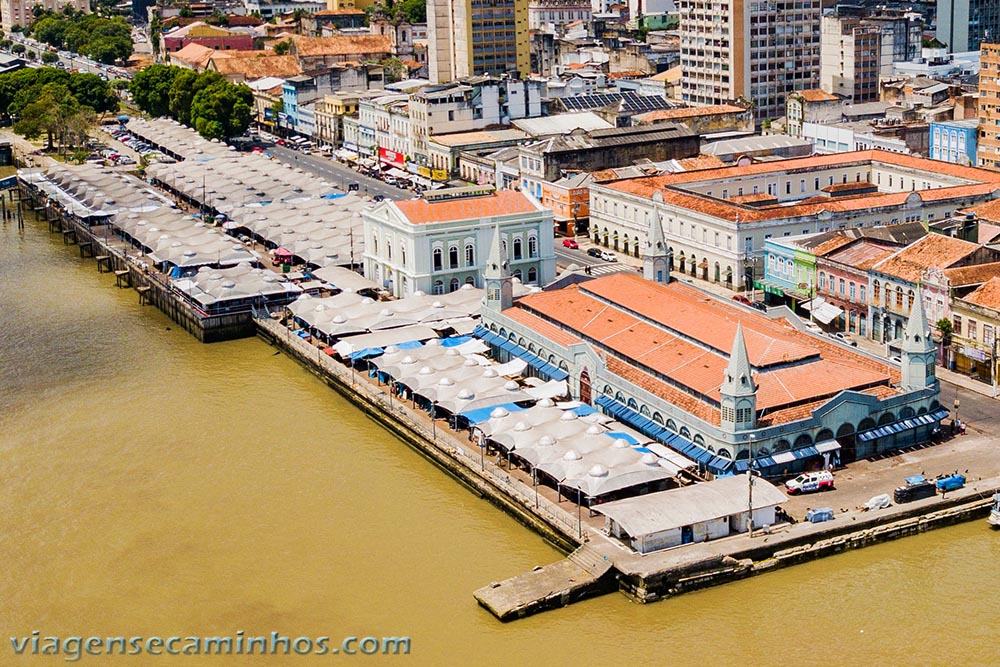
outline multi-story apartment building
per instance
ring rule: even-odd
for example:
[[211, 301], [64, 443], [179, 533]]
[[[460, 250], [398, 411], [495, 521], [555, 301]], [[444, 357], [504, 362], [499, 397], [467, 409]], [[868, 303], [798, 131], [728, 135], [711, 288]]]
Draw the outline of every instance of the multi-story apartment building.
[[591, 2], [587, 0], [529, 0], [528, 8], [529, 30], [536, 31], [549, 26], [559, 27], [569, 23], [580, 22], [589, 25], [592, 19], [593, 11]]
[[979, 81], [979, 126], [978, 151], [978, 166], [993, 169], [1000, 169], [1000, 43], [983, 44], [981, 48], [981, 67]]
[[974, 165], [977, 159], [977, 137], [978, 119], [973, 119], [963, 120], [935, 122], [930, 123], [930, 147], [929, 158], [964, 165]]
[[90, 4], [88, 0], [0, 0], [0, 26], [6, 32], [10, 32], [14, 24], [25, 28], [34, 21], [33, 12], [34, 8], [39, 6], [46, 10], [59, 11], [68, 6], [77, 11], [90, 13]]
[[726, 103], [741, 98], [754, 103], [758, 121], [783, 115], [786, 95], [793, 91], [818, 87], [820, 60], [819, 32], [822, 1], [818, 0], [680, 0], [677, 4], [680, 18], [682, 85], [682, 99], [694, 105], [710, 105]]
[[1000, 32], [1000, 4], [994, 0], [938, 0], [936, 16], [936, 38], [947, 45], [951, 53], [956, 53], [979, 50], [983, 43], [993, 41]]
[[428, 66], [430, 79], [435, 82], [444, 83], [472, 75], [490, 74], [497, 75], [512, 72], [527, 75], [530, 71], [530, 45], [528, 19], [528, 0], [427, 0], [428, 39]]
[[874, 14], [870, 9], [842, 5], [824, 14], [821, 24], [821, 39], [820, 88], [826, 92], [836, 94], [856, 103], [879, 100], [879, 78], [891, 76], [894, 62], [911, 61], [920, 56], [922, 28], [919, 16], [912, 13], [895, 12], [883, 9]]

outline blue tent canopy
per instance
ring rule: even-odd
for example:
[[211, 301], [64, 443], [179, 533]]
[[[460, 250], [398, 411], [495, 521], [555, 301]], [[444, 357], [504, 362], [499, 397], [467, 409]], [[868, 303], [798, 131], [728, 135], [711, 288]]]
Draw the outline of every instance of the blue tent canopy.
[[459, 415], [467, 419], [470, 423], [477, 424], [488, 420], [492, 412], [498, 408], [503, 408], [512, 413], [514, 412], [521, 411], [525, 409], [513, 403], [506, 403], [492, 406], [479, 408], [459, 413]]
[[346, 193], [329, 193], [331, 194], [322, 195], [322, 199], [332, 200], [340, 198], [346, 196]]
[[488, 330], [480, 325], [474, 330], [474, 334], [485, 342], [495, 346], [523, 360], [529, 365], [545, 374], [553, 380], [564, 380], [569, 377], [568, 373], [516, 344]]
[[349, 358], [353, 361], [381, 355], [383, 352], [383, 348], [379, 347], [370, 347], [348, 354]]
[[440, 343], [442, 347], [454, 347], [465, 343], [472, 339], [472, 336], [453, 336], [448, 338], [442, 339]]
[[423, 343], [417, 340], [415, 341], [408, 341], [400, 343], [395, 344], [395, 347], [400, 350], [404, 350], [415, 349], [423, 347]]
[[592, 406], [585, 404], [569, 410], [581, 417], [589, 415], [597, 412]]
[[605, 433], [605, 435], [614, 439], [623, 439], [631, 445], [637, 445], [638, 441], [632, 436], [624, 432], [614, 432], [610, 431]]

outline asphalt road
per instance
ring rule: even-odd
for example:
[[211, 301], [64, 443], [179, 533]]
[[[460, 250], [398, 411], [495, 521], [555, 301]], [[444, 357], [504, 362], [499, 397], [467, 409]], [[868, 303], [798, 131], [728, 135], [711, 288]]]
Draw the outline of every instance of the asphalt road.
[[265, 149], [276, 158], [288, 164], [295, 166], [327, 180], [346, 191], [349, 184], [358, 183], [360, 187], [359, 192], [370, 196], [381, 195], [387, 199], [396, 200], [408, 199], [416, 196], [412, 192], [392, 186], [373, 178], [364, 175], [334, 160], [316, 154], [306, 155], [282, 146], [275, 145]]

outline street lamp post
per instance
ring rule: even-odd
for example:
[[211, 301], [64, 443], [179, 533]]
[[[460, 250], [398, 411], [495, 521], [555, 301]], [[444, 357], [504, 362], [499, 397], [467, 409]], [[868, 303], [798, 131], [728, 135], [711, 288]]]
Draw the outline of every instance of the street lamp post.
[[749, 441], [748, 464], [748, 515], [747, 524], [749, 537], [753, 538], [753, 488], [754, 482], [753, 475], [754, 453], [753, 447], [755, 435], [751, 433], [748, 437]]
[[955, 412], [955, 417], [953, 421], [953, 431], [961, 428], [961, 422], [959, 416], [960, 401], [957, 397], [957, 388], [956, 390], [956, 397], [954, 400], [953, 405]]

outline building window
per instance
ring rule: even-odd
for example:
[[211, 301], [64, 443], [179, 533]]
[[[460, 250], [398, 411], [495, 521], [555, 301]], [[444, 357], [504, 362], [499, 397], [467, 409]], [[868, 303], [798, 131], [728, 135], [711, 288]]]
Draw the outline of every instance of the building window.
[[977, 341], [977, 321], [970, 319], [967, 323], [967, 338], [972, 341]]
[[450, 292], [453, 292], [458, 290], [460, 286], [460, 282], [457, 278], [453, 278], [450, 282]]
[[913, 290], [909, 290], [908, 294], [907, 307], [908, 310], [911, 310], [912, 308], [915, 296]]
[[849, 283], [849, 297], [850, 301], [854, 302], [856, 295], [856, 286], [854, 282]]
[[475, 263], [475, 252], [473, 244], [466, 244], [465, 249], [465, 258], [467, 266], [473, 266]]
[[433, 271], [441, 271], [443, 268], [443, 252], [441, 248], [435, 248], [432, 253], [433, 262]]
[[860, 302], [863, 303], [867, 303], [867, 296], [866, 294], [867, 290], [865, 285], [861, 285], [860, 288]]
[[455, 269], [459, 267], [459, 251], [458, 246], [450, 246], [449, 253], [449, 265], [451, 269]]
[[826, 276], [824, 272], [820, 272], [819, 277], [819, 289], [822, 291], [826, 289]]
[[842, 298], [845, 294], [845, 281], [842, 277], [838, 283], [839, 289], [839, 293]]
[[533, 267], [528, 269], [528, 283], [537, 283], [537, 269]]
[[901, 287], [897, 287], [896, 292], [896, 305], [897, 309], [902, 309], [903, 296], [903, 292]]
[[522, 242], [520, 238], [515, 238], [513, 242], [513, 259], [518, 260], [522, 259]]
[[528, 236], [528, 254], [529, 258], [534, 258], [538, 256], [537, 239], [535, 236]]
[[519, 281], [521, 281], [523, 275], [521, 269], [516, 269], [518, 270], [513, 271], [513, 277], [517, 279]]
[[962, 320], [961, 316], [957, 315], [953, 315], [953, 330], [956, 335], [961, 336], [962, 334]]
[[873, 301], [877, 304], [880, 297], [880, 284], [877, 280], [873, 282]]
[[987, 324], [983, 324], [983, 344], [991, 348], [993, 344], [994, 340], [994, 326]]
[[439, 280], [436, 280], [433, 285], [433, 294], [439, 295], [444, 293], [443, 281]]

